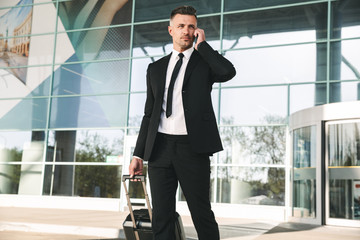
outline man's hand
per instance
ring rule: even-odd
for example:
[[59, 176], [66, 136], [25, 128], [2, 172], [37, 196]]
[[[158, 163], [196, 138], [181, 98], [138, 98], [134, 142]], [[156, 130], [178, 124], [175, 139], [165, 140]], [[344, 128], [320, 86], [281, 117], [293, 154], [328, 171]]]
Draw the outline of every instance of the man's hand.
[[204, 41], [205, 41], [205, 33], [203, 29], [197, 28], [196, 30], [195, 28], [194, 37], [197, 37], [197, 42], [195, 44], [195, 48], [197, 51], [198, 44]]
[[143, 171], [143, 160], [139, 158], [135, 157], [133, 157], [129, 167], [129, 174], [131, 178], [135, 176], [133, 175], [141, 175]]

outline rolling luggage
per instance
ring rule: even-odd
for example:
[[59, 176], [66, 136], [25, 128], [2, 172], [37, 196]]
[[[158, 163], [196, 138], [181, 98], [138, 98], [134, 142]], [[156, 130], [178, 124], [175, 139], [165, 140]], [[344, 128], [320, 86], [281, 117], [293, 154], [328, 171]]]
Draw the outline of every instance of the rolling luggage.
[[[137, 175], [132, 178], [128, 175], [123, 175], [122, 179], [127, 199], [128, 206], [130, 213], [126, 218], [123, 224], [123, 229], [125, 234], [126, 240], [154, 240], [151, 224], [152, 216], [152, 210], [150, 204], [149, 199], [146, 188], [145, 181], [145, 175]], [[145, 194], [145, 198], [147, 207], [146, 209], [133, 210], [126, 184], [126, 180], [130, 180], [132, 179], [140, 180]], [[176, 212], [175, 230], [176, 240], [186, 240], [185, 235], [184, 229], [180, 215]]]

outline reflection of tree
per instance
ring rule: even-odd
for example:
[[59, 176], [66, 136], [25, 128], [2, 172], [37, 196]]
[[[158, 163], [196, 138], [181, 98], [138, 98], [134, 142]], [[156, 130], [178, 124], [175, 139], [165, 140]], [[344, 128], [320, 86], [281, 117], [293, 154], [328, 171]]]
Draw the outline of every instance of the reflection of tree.
[[[77, 195], [91, 197], [99, 197], [118, 198], [120, 195], [121, 167], [117, 166], [97, 166], [86, 165], [82, 166], [76, 166], [75, 173], [75, 194]], [[119, 155], [119, 150], [121, 150], [123, 143], [121, 138], [115, 140], [112, 146], [109, 146], [108, 140], [97, 133], [92, 135], [87, 132], [83, 141], [79, 142], [79, 149], [76, 153], [76, 162], [106, 162], [107, 156]]]
[[[224, 158], [220, 161], [227, 164], [236, 164], [236, 159], [232, 156], [234, 143], [241, 145], [240, 162], [250, 164], [280, 164], [284, 163], [285, 156], [286, 136], [285, 127], [274, 125], [285, 122], [284, 118], [269, 115], [264, 118], [265, 126], [243, 127], [233, 126], [233, 119], [223, 119], [223, 123], [228, 126], [221, 129], [221, 133], [224, 145], [226, 149]], [[285, 177], [285, 173], [284, 168], [273, 167], [223, 167], [219, 169], [219, 178], [223, 178], [228, 180], [233, 179], [237, 179], [248, 184], [251, 188], [251, 196], [257, 196], [264, 195], [272, 200], [260, 204], [284, 205]]]

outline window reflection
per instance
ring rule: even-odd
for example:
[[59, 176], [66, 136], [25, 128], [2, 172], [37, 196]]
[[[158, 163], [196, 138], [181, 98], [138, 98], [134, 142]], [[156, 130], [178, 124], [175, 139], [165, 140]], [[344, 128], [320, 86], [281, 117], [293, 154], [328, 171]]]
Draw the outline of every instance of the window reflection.
[[122, 166], [76, 166], [72, 165], [68, 166], [54, 165], [47, 165], [45, 168], [44, 188], [43, 193], [44, 195], [59, 196], [71, 196], [90, 197], [113, 198], [120, 198], [120, 187]]
[[[97, 127], [123, 127], [126, 123], [127, 101], [128, 103], [127, 93], [122, 95], [118, 95], [77, 97], [63, 97], [53, 98], [52, 103], [52, 109], [50, 122], [50, 126], [53, 128]], [[114, 104], [120, 107], [114, 108]]]
[[282, 168], [278, 168], [234, 167], [219, 167], [218, 170], [217, 202], [225, 203], [240, 204], [265, 205], [269, 205], [284, 206], [285, 186], [285, 170]]
[[142, 58], [138, 59], [133, 59], [132, 62], [131, 81], [131, 90], [132, 92], [137, 91], [146, 91], [146, 74], [148, 65], [154, 61], [155, 61], [155, 59], [149, 58]]
[[[133, 57], [143, 56], [166, 55], [172, 51], [172, 44], [171, 37], [167, 31], [169, 23], [168, 21], [164, 22], [154, 23], [149, 24], [135, 25], [134, 30]], [[153, 61], [155, 59], [150, 59]]]
[[47, 110], [48, 98], [40, 98], [28, 99], [24, 99], [6, 100], [0, 100], [0, 129], [17, 129], [22, 130], [39, 129], [43, 129], [46, 127], [47, 115]]
[[292, 4], [306, 2], [312, 0], [269, 0], [265, 1], [257, 0], [247, 1], [229, 0], [225, 0], [225, 9], [226, 11], [231, 10], [241, 10], [255, 8], [267, 7], [274, 6], [282, 4]]
[[[286, 122], [283, 120], [285, 119], [287, 110], [287, 87], [260, 87], [258, 88], [245, 88], [223, 89], [221, 91], [221, 124], [225, 124], [226, 120], [232, 119], [231, 120], [233, 124], [250, 124], [252, 125], [262, 123], [266, 123], [268, 117], [273, 116], [277, 121], [272, 123], [277, 123], [281, 124]], [[242, 103], [235, 106], [234, 103]]]
[[[220, 128], [220, 132], [224, 148], [224, 151], [219, 153], [219, 163], [230, 164], [240, 164], [244, 165], [259, 164], [285, 164], [286, 128], [282, 126], [256, 126], [254, 127], [224, 127]], [[270, 116], [267, 123], [271, 124], [274, 119]], [[231, 122], [226, 122], [230, 125], [231, 125]]]
[[106, 1], [92, 0], [83, 1], [75, 0], [69, 0], [60, 2], [59, 0], [58, 10], [60, 19], [62, 24], [66, 30], [70, 30], [82, 28], [105, 26], [117, 24], [127, 23], [131, 21], [131, 11], [132, 1], [126, 0], [110, 0]]
[[47, 161], [54, 162], [97, 162], [118, 164], [122, 163], [123, 142], [124, 132], [123, 130], [86, 130], [80, 131], [50, 131], [49, 134], [48, 146]]
[[328, 157], [329, 197], [329, 215], [331, 218], [352, 219], [360, 219], [360, 196], [359, 192], [360, 184], [360, 122], [348, 122], [346, 123], [337, 123], [328, 125]]
[[293, 217], [307, 217], [316, 218], [316, 126], [311, 126], [298, 129], [293, 131], [293, 193]]
[[[358, 39], [356, 40], [343, 40], [341, 43], [341, 57], [341, 67], [340, 72], [341, 70], [341, 80], [350, 80], [355, 79], [359, 80], [360, 78], [360, 56], [356, 53], [360, 52], [360, 40]], [[335, 80], [337, 79], [333, 79], [331, 80]]]
[[360, 23], [359, 18], [360, 2], [356, 0], [346, 0], [348, 1], [340, 0], [332, 2], [331, 28], [331, 38], [341, 38], [360, 37]]
[[[61, 33], [57, 34], [56, 62], [61, 63], [67, 61], [84, 61], [99, 60], [129, 57], [130, 39], [130, 27], [118, 27], [116, 28], [108, 28], [83, 31], [78, 31], [66, 33]], [[80, 40], [74, 42], [74, 40], [76, 34], [79, 35]], [[75, 55], [71, 56], [69, 49], [73, 49], [75, 51]], [[65, 46], [67, 51], [63, 51]], [[70, 44], [68, 40], [72, 41], [70, 46]]]
[[129, 115], [128, 126], [136, 127], [140, 127], [141, 122], [144, 114], [144, 110], [146, 98], [146, 94], [144, 93], [140, 93], [142, 94], [133, 94], [131, 95], [130, 104]]
[[[317, 76], [318, 72], [324, 67], [318, 58], [318, 50], [316, 44], [306, 44], [302, 45], [298, 45], [277, 47], [254, 49], [235, 51], [228, 51], [225, 56], [232, 62], [237, 70], [237, 74], [234, 79], [224, 84], [224, 86], [240, 86], [247, 85], [270, 84], [287, 84], [320, 80], [326, 80], [326, 76]], [[321, 45], [326, 47], [323, 43]], [[326, 58], [324, 60], [326, 63]]]
[[[30, 132], [0, 132], [0, 193], [5, 194], [14, 194], [37, 195], [40, 193], [42, 178], [44, 143], [44, 137], [45, 135], [43, 131], [36, 131]], [[14, 165], [9, 163], [17, 163]]]
[[109, 93], [124, 92], [128, 92], [128, 76], [129, 62], [125, 60], [123, 61], [117, 61], [80, 64], [69, 64], [58, 66], [56, 66], [56, 71], [54, 72], [53, 95], [64, 95], [87, 94], [94, 94]]
[[[53, 131], [49, 132], [49, 140], [47, 150], [47, 164], [45, 167], [44, 184], [43, 193], [47, 195], [81, 196], [114, 198], [119, 196], [123, 158], [123, 150], [124, 134], [123, 130], [85, 130], [83, 131]], [[75, 162], [107, 163], [114, 166], [71, 165]], [[70, 163], [67, 165], [57, 165], [57, 163]], [[48, 164], [51, 162], [55, 164]]]
[[[326, 39], [327, 4], [311, 4], [313, 5], [308, 5], [278, 9], [274, 9], [225, 15], [224, 18], [224, 42], [224, 48], [242, 48], [246, 47], [293, 43], [302, 42], [306, 42]], [[261, 1], [267, 3], [272, 1]], [[257, 5], [252, 2], [252, 6]], [[242, 3], [245, 1], [236, 1]]]
[[[18, 194], [19, 184], [20, 181], [21, 165], [12, 165], [0, 164], [0, 194]], [[4, 153], [4, 150], [0, 149], [0, 153], [2, 157]]]
[[306, 84], [304, 85], [294, 85], [290, 86], [290, 114], [294, 113], [295, 112], [306, 108], [313, 107], [315, 104], [315, 85], [313, 84]]

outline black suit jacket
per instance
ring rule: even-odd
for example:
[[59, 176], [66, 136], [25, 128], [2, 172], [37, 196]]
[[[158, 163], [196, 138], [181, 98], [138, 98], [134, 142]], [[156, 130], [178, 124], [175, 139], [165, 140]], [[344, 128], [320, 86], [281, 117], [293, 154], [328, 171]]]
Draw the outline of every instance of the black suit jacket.
[[[213, 50], [207, 42], [201, 42], [198, 47], [198, 51], [195, 49], [191, 56], [185, 72], [184, 81], [182, 89], [182, 95], [186, 126], [190, 144], [192, 150], [198, 153], [205, 153], [210, 155], [223, 149], [211, 100], [211, 95], [212, 87], [215, 82], [224, 82], [229, 80], [235, 76], [236, 72], [231, 62], [226, 59], [216, 51]], [[165, 88], [167, 68], [171, 54], [170, 54], [149, 65], [147, 71], [147, 95], [144, 114], [141, 125], [135, 149], [133, 155], [141, 158], [146, 161], [150, 159], [159, 125]]]

